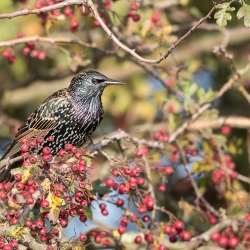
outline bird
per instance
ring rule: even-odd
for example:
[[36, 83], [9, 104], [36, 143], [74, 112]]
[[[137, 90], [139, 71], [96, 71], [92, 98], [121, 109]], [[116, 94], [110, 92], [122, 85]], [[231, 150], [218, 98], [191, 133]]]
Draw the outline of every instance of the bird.
[[[89, 71], [83, 72], [72, 78], [69, 87], [59, 90], [47, 98], [21, 125], [18, 129], [13, 141], [6, 146], [7, 150], [1, 159], [0, 162], [5, 159], [12, 159], [21, 155], [22, 139], [30, 141], [42, 136], [45, 142], [43, 146], [48, 146], [52, 156], [56, 155], [67, 143], [77, 147], [84, 145], [90, 138], [92, 134], [99, 126], [104, 116], [104, 111], [101, 98], [103, 92], [106, 87], [112, 85], [122, 85], [126, 83], [111, 79], [96, 71], [91, 70]], [[9, 181], [13, 178], [11, 174], [11, 169], [17, 168], [22, 165], [23, 160], [21, 160], [0, 168], [0, 183], [4, 183]], [[52, 141], [47, 138], [54, 138]]]

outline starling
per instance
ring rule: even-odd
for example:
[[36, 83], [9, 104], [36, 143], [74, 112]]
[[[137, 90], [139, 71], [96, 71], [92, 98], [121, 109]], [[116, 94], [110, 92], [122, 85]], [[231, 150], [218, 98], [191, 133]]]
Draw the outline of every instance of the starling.
[[[89, 71], [81, 73], [72, 79], [69, 87], [59, 90], [46, 99], [37, 110], [33, 112], [23, 124], [19, 128], [14, 140], [7, 146], [8, 148], [1, 160], [7, 158], [11, 159], [20, 156], [22, 152], [21, 149], [22, 145], [21, 141], [24, 137], [29, 141], [37, 138], [41, 136], [44, 137], [44, 146], [49, 146], [52, 155], [56, 155], [60, 149], [62, 149], [66, 143], [79, 147], [83, 145], [90, 137], [100, 124], [103, 118], [104, 114], [101, 98], [104, 88], [110, 85], [114, 85], [125, 84], [122, 82], [110, 79], [98, 72], [94, 71]], [[0, 182], [8, 182], [11, 178], [10, 170], [22, 166], [22, 160], [0, 168]], [[47, 138], [54, 138], [52, 141]]]

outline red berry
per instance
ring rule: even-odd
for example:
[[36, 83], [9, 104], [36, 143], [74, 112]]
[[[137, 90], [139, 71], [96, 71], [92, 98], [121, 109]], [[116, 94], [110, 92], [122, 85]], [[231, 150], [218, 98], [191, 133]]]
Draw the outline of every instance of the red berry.
[[60, 222], [60, 226], [64, 228], [67, 227], [68, 223], [68, 221], [64, 219], [61, 219]]
[[137, 222], [139, 218], [138, 215], [134, 214], [133, 214], [130, 219], [132, 222]]
[[2, 51], [2, 56], [6, 58], [10, 57], [11, 55], [11, 51], [7, 49], [6, 49]]
[[99, 206], [101, 210], [107, 209], [106, 208], [106, 204], [105, 203], [101, 203]]
[[132, 4], [131, 7], [132, 10], [137, 10], [138, 9], [138, 5], [136, 4]]
[[[80, 160], [82, 158], [82, 154], [80, 152], [76, 152], [74, 155], [76, 159]], [[72, 146], [72, 148], [73, 148], [73, 147]]]
[[49, 208], [50, 204], [49, 201], [45, 200], [44, 199], [41, 203], [41, 207], [46, 209]]
[[26, 187], [25, 186], [23, 182], [20, 182], [16, 183], [16, 187], [18, 190], [22, 190]]
[[40, 136], [39, 135], [36, 139], [37, 143], [40, 144], [44, 142], [44, 137]]
[[40, 235], [45, 235], [47, 232], [46, 228], [42, 227], [44, 228], [39, 229], [38, 232]]
[[139, 21], [141, 17], [140, 16], [139, 14], [134, 14], [132, 17], [133, 21], [137, 22], [138, 21]]
[[22, 143], [20, 144], [26, 144], [27, 143], [27, 139], [26, 138], [22, 138], [20, 142]]
[[39, 51], [34, 49], [34, 51], [33, 49], [30, 53], [30, 56], [34, 58], [37, 58], [39, 54]]
[[123, 217], [125, 218], [122, 218], [120, 224], [125, 227], [128, 225], [129, 221], [127, 217]]
[[22, 175], [20, 174], [16, 174], [15, 173], [14, 178], [16, 181], [21, 181], [22, 179]]
[[224, 248], [226, 248], [228, 244], [228, 238], [224, 236], [221, 236], [218, 241], [218, 245]]
[[72, 218], [73, 217], [77, 215], [77, 210], [72, 208], [72, 209], [69, 210], [69, 214]]
[[54, 137], [53, 136], [49, 136], [47, 140], [49, 141], [47, 142], [53, 142], [54, 141]]
[[165, 174], [167, 175], [171, 175], [173, 172], [173, 168], [169, 166], [166, 166], [165, 169]]
[[29, 147], [27, 144], [23, 144], [21, 147], [21, 150], [24, 152], [28, 151]]
[[145, 179], [143, 178], [138, 178], [137, 181], [137, 185], [141, 185], [140, 186], [144, 184], [145, 183]]
[[116, 203], [117, 206], [119, 207], [123, 206], [124, 202], [122, 199], [118, 199]]
[[5, 250], [11, 250], [12, 248], [9, 244], [5, 244], [2, 249]]
[[31, 49], [29, 47], [25, 47], [22, 49], [22, 53], [25, 55], [28, 55], [30, 53]]
[[87, 239], [87, 238], [86, 234], [80, 234], [79, 239], [81, 242], [85, 242]]
[[140, 244], [142, 241], [142, 237], [140, 236], [136, 236], [135, 241], [136, 244]]
[[210, 216], [209, 219], [209, 223], [212, 224], [216, 224], [217, 223], [217, 219], [213, 216]]
[[46, 58], [46, 52], [44, 51], [39, 51], [37, 57], [39, 60], [45, 60]]
[[39, 219], [35, 221], [35, 223], [36, 227], [40, 228], [44, 227], [44, 223], [43, 220], [42, 220]]
[[120, 173], [119, 171], [115, 169], [115, 170], [112, 171], [113, 176], [117, 177], [118, 175], [119, 177]]
[[51, 151], [51, 149], [47, 146], [45, 146], [42, 150], [43, 154], [45, 155], [49, 155]]
[[170, 250], [165, 246], [163, 245], [159, 245], [157, 249], [158, 250]]
[[231, 128], [228, 126], [223, 126], [221, 129], [221, 133], [226, 136], [228, 136], [231, 132]]
[[74, 173], [75, 172], [79, 170], [79, 168], [78, 164], [74, 163], [72, 164], [71, 165], [71, 169]]
[[[53, 156], [49, 154], [47, 155], [43, 155], [42, 159], [44, 163], [45, 162], [46, 163], [51, 162], [53, 157], [51, 157]], [[47, 165], [46, 164], [46, 166], [47, 166]]]
[[167, 234], [171, 234], [172, 230], [172, 227], [168, 225], [164, 227], [164, 233]]
[[83, 214], [79, 216], [79, 220], [84, 223], [85, 222], [87, 221], [87, 216], [84, 214]]
[[30, 41], [26, 43], [27, 47], [31, 48], [29, 49], [34, 49], [35, 45], [33, 41]]
[[34, 203], [35, 201], [33, 197], [28, 197], [26, 200], [26, 204], [28, 204], [29, 205]]
[[72, 14], [72, 11], [70, 7], [66, 7], [64, 10], [64, 14], [68, 16], [68, 15]]
[[184, 230], [182, 237], [184, 241], [189, 241], [191, 237], [191, 234], [189, 232], [185, 231]]
[[93, 23], [95, 27], [100, 27], [100, 23], [96, 20], [95, 19]]
[[137, 158], [138, 157], [142, 157], [143, 156], [143, 152], [139, 150], [135, 152], [137, 153], [135, 154]]
[[29, 157], [29, 161], [31, 164], [35, 164], [37, 161], [37, 157], [33, 156], [31, 156]]
[[107, 216], [109, 214], [108, 210], [104, 209], [101, 211], [101, 212], [103, 216]]
[[183, 229], [184, 227], [184, 223], [181, 221], [179, 220], [175, 222], [175, 225], [174, 225], [177, 230]]
[[157, 188], [159, 190], [157, 191], [164, 192], [166, 191], [166, 187], [165, 184], [161, 183], [162, 184], [159, 184]]
[[144, 215], [146, 216], [143, 216], [142, 221], [146, 223], [150, 221], [150, 217], [148, 215]]
[[106, 186], [113, 187], [115, 183], [113, 179], [111, 178], [107, 178], [105, 182]]
[[64, 145], [64, 149], [67, 151], [71, 151], [72, 147], [73, 146], [69, 143], [67, 143]]
[[229, 239], [228, 245], [229, 247], [234, 249], [235, 248], [237, 247], [239, 243], [239, 239], [236, 237], [232, 237], [234, 238]]
[[160, 17], [158, 13], [154, 13], [151, 18], [152, 22], [154, 22], [155, 23], [159, 21]]
[[153, 238], [152, 234], [146, 234], [144, 240], [145, 238], [145, 241], [149, 243], [153, 242]]
[[16, 57], [13, 55], [11, 55], [11, 56], [7, 58], [7, 60], [9, 64], [13, 64], [16, 60]]
[[217, 242], [220, 238], [220, 233], [219, 232], [216, 232], [212, 233], [212, 235], [210, 237], [211, 240], [215, 242]]
[[134, 10], [129, 10], [128, 13], [128, 17], [133, 17], [135, 13]]
[[28, 161], [24, 161], [22, 164], [23, 167], [27, 167], [31, 165], [30, 164]]
[[58, 154], [60, 157], [64, 157], [66, 154], [66, 150], [62, 149], [60, 150], [59, 150]]
[[171, 235], [169, 236], [169, 240], [171, 243], [175, 243], [177, 240], [177, 239], [176, 235]]
[[79, 22], [77, 20], [73, 20], [72, 22], [71, 20], [70, 27], [73, 28], [77, 28], [79, 26]]
[[126, 227], [125, 227], [121, 225], [118, 227], [118, 231], [121, 235], [122, 234], [126, 232]]
[[25, 223], [24, 226], [27, 227], [31, 227], [33, 223], [32, 222], [29, 218]]
[[94, 240], [95, 240], [96, 243], [99, 244], [101, 243], [102, 239], [100, 235], [96, 235]]
[[0, 238], [0, 248], [4, 248], [3, 247], [5, 243], [5, 240], [2, 238]]

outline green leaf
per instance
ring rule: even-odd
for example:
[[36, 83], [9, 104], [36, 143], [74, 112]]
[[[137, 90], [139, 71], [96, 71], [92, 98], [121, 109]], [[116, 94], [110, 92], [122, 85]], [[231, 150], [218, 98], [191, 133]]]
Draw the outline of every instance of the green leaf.
[[89, 206], [85, 207], [85, 213], [88, 219], [91, 220], [92, 220], [92, 211], [91, 207], [87, 207]]
[[103, 194], [103, 195], [111, 192], [111, 191], [110, 187], [102, 186], [101, 185], [103, 182], [99, 179], [95, 180], [97, 181], [92, 182], [92, 184], [93, 190], [92, 190], [94, 193]]
[[243, 17], [244, 17], [244, 24], [246, 27], [250, 27], [250, 6], [244, 3], [243, 2], [243, 6], [238, 10], [237, 14], [237, 18], [240, 19]]
[[215, 13], [214, 18], [217, 19], [216, 21], [220, 28], [227, 26], [227, 21], [228, 21], [232, 19], [232, 17], [230, 13], [227, 12], [230, 11], [234, 11], [235, 9], [234, 7], [230, 7], [230, 5], [232, 2], [232, 1], [228, 3], [219, 4], [215, 7], [219, 9], [221, 9]]
[[29, 216], [30, 220], [34, 223], [36, 220], [40, 218], [40, 213], [33, 211], [31, 211]]

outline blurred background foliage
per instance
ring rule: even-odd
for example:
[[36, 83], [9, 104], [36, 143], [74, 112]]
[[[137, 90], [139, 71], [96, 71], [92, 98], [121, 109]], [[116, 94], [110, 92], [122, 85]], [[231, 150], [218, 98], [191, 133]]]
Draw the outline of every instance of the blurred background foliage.
[[[14, 136], [20, 121], [24, 120], [45, 98], [57, 90], [68, 86], [72, 77], [80, 71], [88, 69], [95, 69], [112, 78], [127, 82], [125, 88], [111, 87], [106, 89], [102, 98], [106, 115], [102, 124], [95, 134], [99, 138], [119, 128], [130, 131], [132, 135], [151, 136], [155, 123], [162, 121], [164, 114], [169, 111], [170, 106], [174, 106], [174, 116], [180, 116], [183, 104], [181, 100], [170, 95], [163, 86], [146, 71], [130, 56], [113, 44], [100, 27], [95, 27], [93, 17], [82, 15], [80, 9], [75, 8], [75, 17], [81, 24], [77, 33], [70, 33], [70, 22], [64, 17], [62, 9], [59, 18], [42, 26], [41, 21], [35, 14], [11, 19], [1, 19], [0, 26], [1, 41], [7, 41], [15, 38], [18, 32], [22, 31], [27, 36], [39, 36], [77, 38], [89, 43], [95, 43], [99, 48], [114, 51], [112, 55], [105, 54], [101, 50], [89, 48], [75, 44], [53, 44], [41, 42], [36, 42], [36, 48], [46, 51], [47, 58], [43, 61], [22, 54], [23, 43], [10, 48], [15, 52], [16, 60], [13, 65], [9, 65], [4, 58], [0, 58], [0, 91], [1, 115], [15, 120], [10, 127], [8, 122], [0, 117], [0, 142], [1, 146], [9, 139]], [[162, 79], [172, 88], [178, 87], [186, 93], [190, 90], [190, 83], [194, 82], [201, 88], [206, 90], [200, 94], [201, 102], [206, 102], [205, 95], [209, 89], [218, 90], [228, 79], [233, 71], [228, 63], [212, 53], [213, 47], [222, 44], [225, 38], [225, 30], [230, 31], [227, 48], [233, 55], [237, 67], [241, 68], [247, 63], [250, 49], [250, 36], [249, 29], [243, 26], [243, 20], [238, 20], [235, 13], [226, 28], [220, 30], [215, 22], [213, 15], [207, 22], [210, 26], [203, 25], [184, 40], [184, 42], [173, 51], [170, 56], [159, 65], [152, 67], [153, 72], [159, 72]], [[132, 22], [126, 18], [131, 2], [120, 0], [112, 2], [114, 13], [109, 12], [110, 20], [120, 27], [122, 36], [131, 37], [128, 42], [137, 46], [138, 53], [148, 58], [157, 58], [163, 53], [199, 19], [207, 14], [212, 6], [211, 1], [189, 0], [182, 0], [176, 1], [168, 8], [161, 7], [166, 1], [143, 1], [142, 8], [137, 11], [141, 18], [140, 22]], [[249, 103], [233, 88], [215, 103], [214, 108], [218, 109], [218, 115], [236, 115], [250, 117]], [[240, 149], [240, 153], [233, 156], [237, 166], [237, 171], [249, 175], [246, 142], [246, 130], [235, 129], [229, 138], [230, 150], [234, 152]], [[167, 191], [173, 194], [166, 200], [165, 194], [158, 194], [157, 198], [170, 207], [174, 212], [179, 197], [189, 196], [192, 191], [189, 184], [172, 182], [175, 184]], [[106, 166], [93, 171], [93, 179], [109, 175], [110, 170], [106, 162], [100, 157], [94, 162], [95, 166]], [[25, 5], [8, 0], [1, 0], [0, 5], [0, 13], [10, 12], [23, 8]], [[161, 16], [161, 26], [151, 27], [150, 19], [155, 12]], [[182, 201], [185, 213], [184, 217], [190, 220], [192, 209], [188, 204]], [[243, 84], [247, 90], [250, 85], [250, 73], [243, 77]], [[37, 1], [29, 0], [25, 6], [31, 9]], [[159, 181], [158, 174], [153, 180], [156, 185]], [[234, 8], [239, 9], [239, 3], [233, 2]], [[160, 155], [155, 152], [154, 159], [160, 159]], [[117, 149], [109, 149], [111, 154], [115, 153]], [[213, 200], [213, 191], [208, 195]], [[176, 125], [172, 128], [167, 128], [171, 133]], [[185, 80], [189, 82], [185, 89]], [[177, 80], [178, 73], [182, 80]]]

